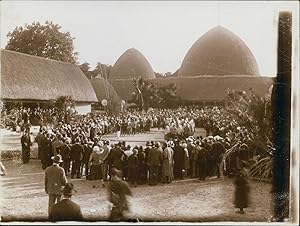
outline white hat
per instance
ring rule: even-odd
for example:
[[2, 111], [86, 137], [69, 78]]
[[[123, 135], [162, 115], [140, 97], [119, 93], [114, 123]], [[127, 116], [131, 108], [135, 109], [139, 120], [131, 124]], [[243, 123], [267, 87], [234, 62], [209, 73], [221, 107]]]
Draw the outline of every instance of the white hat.
[[98, 146], [94, 146], [93, 148], [93, 152], [100, 152], [100, 147]]

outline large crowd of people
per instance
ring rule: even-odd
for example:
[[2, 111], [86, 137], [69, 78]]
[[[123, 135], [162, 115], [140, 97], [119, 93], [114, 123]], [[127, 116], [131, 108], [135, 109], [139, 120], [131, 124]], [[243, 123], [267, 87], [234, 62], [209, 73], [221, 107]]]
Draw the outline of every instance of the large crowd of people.
[[[249, 148], [251, 137], [245, 128], [238, 126], [234, 119], [227, 117], [222, 107], [207, 107], [191, 106], [174, 109], [151, 109], [145, 113], [135, 110], [129, 110], [118, 115], [110, 115], [106, 113], [93, 113], [86, 115], [79, 115], [74, 112], [62, 113], [56, 109], [30, 108], [17, 108], [5, 113], [2, 124], [11, 129], [18, 127], [22, 133], [21, 139], [22, 147], [22, 159], [24, 164], [30, 161], [30, 149], [33, 142], [38, 143], [38, 157], [41, 161], [42, 168], [48, 171], [49, 167], [53, 167], [53, 158], [59, 159], [55, 164], [63, 169], [66, 177], [75, 178], [84, 178], [95, 181], [92, 187], [106, 187], [107, 182], [112, 180], [117, 169], [120, 180], [126, 181], [132, 186], [147, 184], [152, 186], [161, 183], [170, 183], [175, 180], [181, 180], [185, 178], [197, 178], [202, 181], [214, 176], [219, 177], [223, 174], [231, 176], [240, 171], [254, 154]], [[117, 139], [121, 136], [132, 136], [142, 133], [148, 133], [152, 128], [156, 128], [164, 131], [164, 138], [160, 141], [148, 141], [143, 145], [130, 146], [120, 138], [116, 143], [103, 139], [103, 135], [115, 133]], [[31, 139], [30, 128], [34, 124], [40, 126], [40, 130], [34, 140]], [[196, 127], [206, 128], [206, 135], [200, 136], [195, 135]], [[223, 159], [224, 153], [236, 146], [240, 150]]]
[[[11, 112], [22, 127], [23, 134], [21, 138], [22, 148], [22, 158], [24, 163], [28, 163], [30, 156], [30, 147], [33, 141], [38, 143], [38, 156], [44, 169], [52, 164], [51, 158], [57, 154], [61, 154], [63, 161], [62, 166], [71, 178], [80, 178], [84, 176], [89, 180], [101, 180], [104, 187], [104, 181], [110, 180], [110, 169], [115, 168], [123, 172], [123, 178], [133, 185], [148, 183], [154, 185], [160, 182], [169, 183], [176, 179], [182, 179], [186, 177], [193, 178], [197, 177], [202, 180], [208, 177], [215, 176], [220, 177], [220, 172], [229, 174], [233, 174], [239, 163], [236, 159], [248, 160], [250, 155], [247, 140], [251, 139], [243, 128], [236, 127], [234, 120], [224, 117], [222, 107], [207, 107], [191, 106], [189, 107], [180, 107], [176, 109], [151, 109], [145, 113], [135, 110], [130, 110], [116, 116], [105, 113], [93, 113], [86, 115], [68, 114], [68, 118], [62, 117], [56, 109], [45, 109], [39, 108], [35, 109], [25, 108], [15, 109]], [[131, 147], [123, 141], [115, 143], [102, 139], [104, 134], [115, 133], [117, 137], [149, 132], [153, 127], [164, 130], [164, 140], [160, 142], [149, 141], [143, 146], [137, 146]], [[226, 151], [236, 144], [236, 140], [240, 140], [239, 147], [246, 150], [234, 155], [222, 162], [222, 157]], [[41, 128], [34, 141], [30, 137], [30, 126], [33, 121], [38, 122]], [[194, 136], [196, 126], [206, 128], [206, 136]], [[222, 169], [219, 168], [222, 163]]]

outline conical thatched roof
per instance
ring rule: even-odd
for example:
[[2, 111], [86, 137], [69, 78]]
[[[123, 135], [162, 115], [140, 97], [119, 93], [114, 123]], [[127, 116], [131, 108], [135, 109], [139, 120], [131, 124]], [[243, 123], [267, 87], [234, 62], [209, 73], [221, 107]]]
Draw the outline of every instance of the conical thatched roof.
[[7, 50], [1, 50], [1, 98], [9, 100], [36, 100], [44, 101], [53, 100], [61, 96], [70, 96], [77, 102], [97, 102], [97, 97], [91, 84], [87, 78], [80, 69], [79, 67], [73, 64], [56, 61]]
[[196, 41], [185, 56], [178, 74], [180, 76], [189, 76], [212, 75], [217, 75], [221, 76], [226, 75], [251, 75], [258, 76], [259, 74], [258, 66], [255, 58], [250, 50], [242, 39], [230, 31], [221, 26], [217, 26], [206, 33]]
[[93, 87], [98, 99], [98, 102], [102, 103], [100, 102], [104, 99], [106, 99], [108, 102], [108, 108], [114, 111], [119, 111], [121, 108], [121, 100], [117, 93], [110, 83], [105, 80], [106, 79], [100, 78], [92, 78], [90, 81]]
[[136, 49], [132, 48], [124, 52], [118, 59], [114, 65], [111, 72], [110, 79], [128, 79], [136, 77], [141, 77], [147, 79], [155, 78], [155, 75], [152, 68], [150, 64], [143, 54]]

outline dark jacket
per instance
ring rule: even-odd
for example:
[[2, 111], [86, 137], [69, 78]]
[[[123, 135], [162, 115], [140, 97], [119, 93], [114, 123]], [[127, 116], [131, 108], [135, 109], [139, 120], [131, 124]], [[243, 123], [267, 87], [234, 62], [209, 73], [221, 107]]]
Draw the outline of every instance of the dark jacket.
[[22, 149], [26, 150], [24, 149], [30, 149], [31, 143], [32, 145], [30, 138], [31, 137], [27, 134], [24, 134], [21, 138]]
[[68, 146], [70, 145], [65, 144], [61, 145], [61, 146], [57, 148], [58, 152], [62, 157], [63, 160], [65, 161], [70, 159], [70, 154], [71, 148]]
[[137, 154], [131, 154], [128, 159], [128, 168], [137, 168], [138, 166], [138, 158]]
[[49, 216], [49, 220], [52, 221], [82, 221], [83, 219], [83, 217], [80, 206], [71, 200], [69, 199], [64, 199], [59, 202], [53, 205], [50, 209]]
[[116, 167], [117, 169], [121, 169], [122, 167], [122, 159], [121, 159], [124, 154], [123, 150], [121, 148], [117, 147], [115, 148], [113, 148], [110, 152], [108, 159], [109, 163], [113, 166], [111, 167]]
[[74, 144], [71, 148], [71, 152], [70, 155], [71, 161], [81, 161], [82, 159], [83, 153], [83, 149], [82, 145], [78, 144]]
[[83, 150], [83, 160], [81, 160], [85, 163], [88, 163], [90, 158], [90, 156], [92, 152], [92, 148], [90, 146], [86, 145], [84, 145], [83, 148], [84, 152]]
[[163, 153], [161, 148], [151, 148], [149, 152], [147, 161], [150, 166], [157, 166], [161, 165], [162, 160], [163, 156]]

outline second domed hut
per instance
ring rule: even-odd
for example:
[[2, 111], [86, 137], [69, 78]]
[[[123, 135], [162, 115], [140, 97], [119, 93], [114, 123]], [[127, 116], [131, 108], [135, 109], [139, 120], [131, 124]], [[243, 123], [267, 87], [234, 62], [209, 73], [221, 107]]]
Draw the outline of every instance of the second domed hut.
[[121, 98], [127, 100], [131, 100], [131, 95], [135, 90], [135, 89], [132, 83], [132, 78], [138, 78], [142, 77], [144, 79], [155, 79], [155, 74], [149, 62], [145, 56], [141, 52], [134, 48], [130, 48], [123, 53], [118, 59], [113, 66], [111, 74], [109, 78], [109, 81], [116, 91]]

